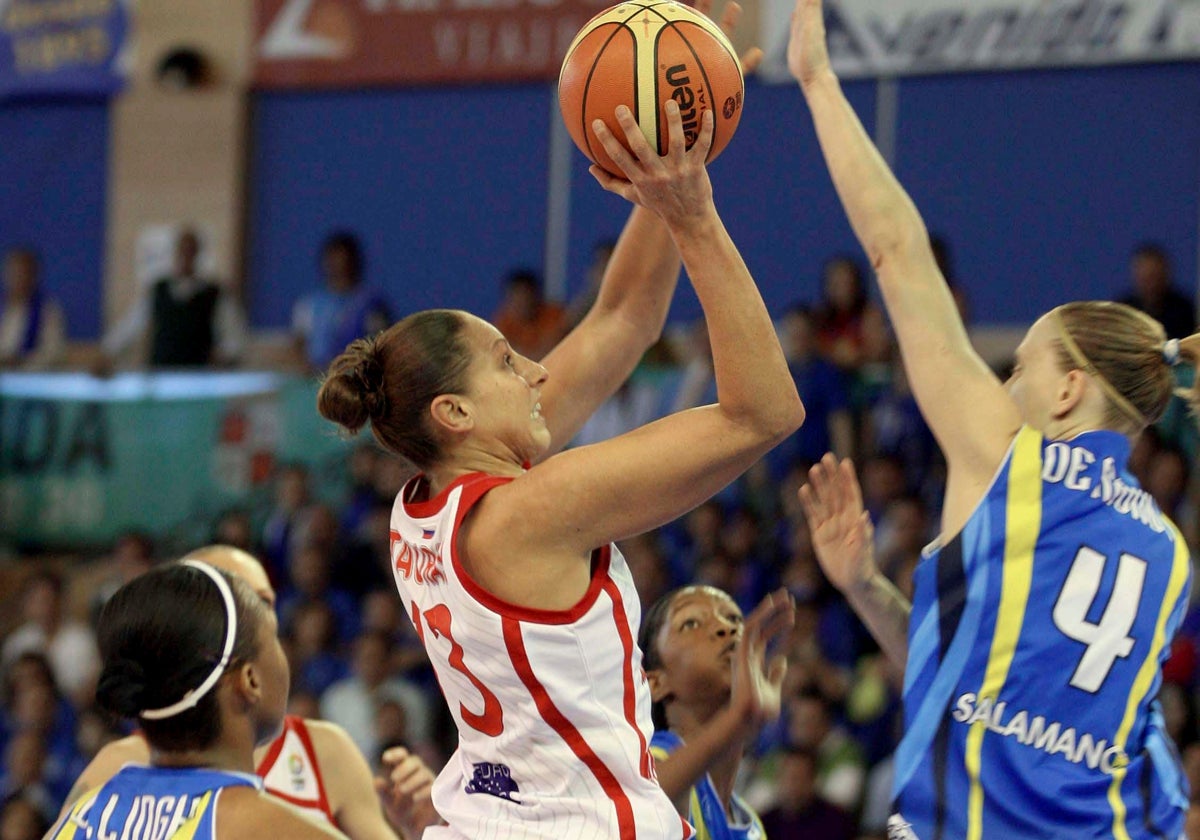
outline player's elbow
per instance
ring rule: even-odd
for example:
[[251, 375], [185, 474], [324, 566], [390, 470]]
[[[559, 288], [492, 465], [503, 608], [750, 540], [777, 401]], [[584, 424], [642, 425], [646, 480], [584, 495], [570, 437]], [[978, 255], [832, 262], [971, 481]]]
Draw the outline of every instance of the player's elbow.
[[927, 227], [918, 212], [912, 206], [888, 215], [888, 224], [877, 229], [870, 236], [864, 237], [863, 245], [873, 269], [878, 274], [886, 267], [904, 264], [930, 252], [931, 248]]
[[752, 428], [753, 434], [765, 444], [772, 446], [776, 445], [792, 435], [803, 424], [805, 417], [805, 408], [793, 384], [789, 383], [789, 387], [781, 390], [775, 398], [759, 406], [745, 418], [745, 422]]

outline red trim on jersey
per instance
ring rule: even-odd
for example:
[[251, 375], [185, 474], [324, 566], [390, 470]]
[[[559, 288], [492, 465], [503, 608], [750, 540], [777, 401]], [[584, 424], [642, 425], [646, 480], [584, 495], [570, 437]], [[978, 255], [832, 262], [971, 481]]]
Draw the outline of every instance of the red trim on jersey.
[[457, 551], [457, 535], [462, 522], [468, 512], [491, 489], [512, 481], [514, 477], [498, 476], [481, 473], [472, 473], [458, 478], [433, 499], [421, 502], [406, 502], [405, 497], [415, 481], [423, 480], [423, 475], [412, 479], [400, 494], [404, 512], [412, 518], [426, 518], [434, 516], [444, 507], [449, 493], [457, 486], [462, 488], [451, 536], [451, 560], [456, 574], [466, 592], [479, 604], [500, 616], [530, 623], [559, 625], [574, 623], [584, 616], [594, 605], [607, 580], [610, 561], [610, 546], [602, 546], [595, 554], [589, 587], [579, 601], [568, 610], [544, 610], [513, 604], [498, 597], [476, 582], [462, 564]]
[[476, 472], [460, 476], [449, 484], [435, 497], [419, 501], [408, 501], [409, 494], [421, 484], [429, 485], [427, 475], [420, 474], [409, 480], [404, 486], [399, 495], [403, 511], [409, 516], [415, 519], [427, 518], [437, 515], [444, 506], [450, 493], [456, 488], [468, 482], [491, 480], [495, 482], [488, 487], [512, 480], [511, 477], [494, 476], [486, 473]]
[[641, 775], [648, 780], [654, 779], [648, 742], [644, 733], [637, 720], [637, 704], [633, 670], [633, 661], [635, 646], [619, 588], [614, 581], [610, 579], [605, 581], [603, 588], [613, 603], [613, 618], [623, 651], [623, 663], [622, 668], [624, 689], [623, 694], [623, 707], [625, 719], [637, 734], [640, 747], [640, 760], [639, 767]]
[[636, 840], [636, 825], [631, 803], [619, 780], [592, 749], [578, 730], [553, 702], [545, 688], [534, 674], [525, 649], [520, 622], [507, 616], [502, 616], [502, 623], [504, 640], [514, 668], [522, 682], [530, 693], [543, 720], [551, 726], [589, 770], [612, 802], [616, 811], [620, 840]]
[[295, 732], [308, 754], [309, 763], [313, 770], [319, 795], [316, 801], [298, 798], [278, 789], [268, 788], [268, 792], [273, 796], [295, 805], [310, 807], [315, 805], [324, 813], [331, 825], [338, 826], [329, 804], [317, 755], [311, 736], [303, 719], [294, 715], [286, 715], [282, 732], [271, 744], [256, 770], [256, 774], [265, 780], [270, 770], [281, 754], [288, 731]]

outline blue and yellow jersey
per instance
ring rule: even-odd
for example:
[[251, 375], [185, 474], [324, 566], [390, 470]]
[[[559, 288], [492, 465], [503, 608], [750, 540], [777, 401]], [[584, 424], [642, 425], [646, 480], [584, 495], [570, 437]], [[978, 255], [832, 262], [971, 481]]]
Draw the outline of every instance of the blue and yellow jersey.
[[1125, 436], [1109, 431], [1090, 431], [1067, 441], [1047, 441], [1036, 430], [1022, 428], [987, 493], [959, 535], [945, 545], [928, 548], [916, 570], [904, 691], [906, 732], [896, 754], [895, 810], [888, 837], [927, 840], [998, 838], [1178, 838], [1182, 831], [1187, 788], [1172, 747], [1166, 738], [1156, 698], [1161, 681], [1161, 667], [1186, 609], [1191, 579], [1190, 555], [1181, 534], [1125, 469], [1130, 447]]
[[[765, 840], [766, 835], [758, 815], [739, 797], [734, 793], [730, 808], [733, 814], [732, 823], [710, 779], [707, 774], [690, 790], [688, 820], [696, 831], [695, 840]], [[658, 730], [653, 735], [650, 748], [655, 759], [664, 759], [684, 743], [674, 732]]]
[[259, 777], [241, 773], [192, 768], [168, 768], [128, 765], [101, 787], [87, 793], [64, 815], [47, 836], [52, 840], [101, 840], [106, 837], [126, 840], [213, 840], [217, 837], [215, 823], [216, 803], [222, 789], [229, 787], [245, 786], [263, 789]]

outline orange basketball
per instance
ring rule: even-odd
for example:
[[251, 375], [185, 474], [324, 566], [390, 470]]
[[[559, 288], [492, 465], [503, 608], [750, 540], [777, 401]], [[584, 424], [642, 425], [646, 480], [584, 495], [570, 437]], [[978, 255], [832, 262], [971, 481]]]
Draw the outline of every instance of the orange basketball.
[[704, 15], [674, 0], [632, 0], [602, 11], [581, 29], [567, 51], [559, 78], [559, 101], [565, 124], [576, 145], [595, 163], [617, 176], [623, 175], [598, 142], [590, 123], [601, 118], [612, 133], [624, 144], [624, 134], [615, 120], [614, 109], [622, 103], [631, 109], [651, 147], [664, 155], [669, 140], [663, 107], [671, 97], [679, 104], [688, 149], [699, 135], [702, 111], [713, 110], [716, 130], [707, 160], [714, 160], [730, 140], [740, 120], [744, 93], [742, 72], [734, 48], [719, 27]]

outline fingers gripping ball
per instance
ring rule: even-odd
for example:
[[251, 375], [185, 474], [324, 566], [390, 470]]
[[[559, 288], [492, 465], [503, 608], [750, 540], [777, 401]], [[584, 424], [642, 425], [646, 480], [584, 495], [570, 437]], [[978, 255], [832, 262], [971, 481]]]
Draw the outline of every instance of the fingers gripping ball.
[[713, 110], [716, 128], [708, 159], [713, 161], [733, 137], [742, 113], [744, 82], [736, 51], [715, 22], [691, 8], [671, 0], [633, 0], [602, 11], [581, 29], [568, 49], [559, 78], [559, 104], [569, 133], [578, 147], [594, 162], [619, 178], [623, 175], [601, 146], [590, 126], [593, 120], [602, 119], [615, 137], [624, 138], [613, 114], [617, 105], [628, 105], [652, 148], [661, 155], [667, 152], [668, 133], [662, 106], [673, 97], [680, 109], [688, 149], [700, 133], [702, 111]]

